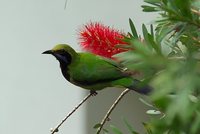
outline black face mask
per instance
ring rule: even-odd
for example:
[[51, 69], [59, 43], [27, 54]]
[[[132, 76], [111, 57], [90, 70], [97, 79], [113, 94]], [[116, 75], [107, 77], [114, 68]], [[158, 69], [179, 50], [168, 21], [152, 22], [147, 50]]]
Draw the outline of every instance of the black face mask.
[[63, 52], [61, 53], [55, 53], [53, 54], [56, 58], [61, 64], [70, 64], [71, 62], [71, 55], [69, 53]]

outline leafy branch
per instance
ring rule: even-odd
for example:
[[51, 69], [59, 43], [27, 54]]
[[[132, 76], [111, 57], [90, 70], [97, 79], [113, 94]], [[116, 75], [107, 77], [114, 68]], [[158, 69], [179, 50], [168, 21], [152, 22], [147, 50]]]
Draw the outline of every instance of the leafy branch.
[[185, 0], [184, 2], [181, 0], [145, 0], [149, 5], [142, 6], [144, 12], [159, 12], [161, 18], [153, 22], [153, 26], [150, 26], [150, 30], [144, 25], [142, 26], [143, 32], [143, 39], [138, 39], [138, 36], [132, 21], [129, 20], [132, 33], [130, 33], [124, 40], [130, 44], [131, 51], [122, 53], [116, 55], [128, 69], [140, 72], [144, 75], [141, 79], [145, 80], [154, 87], [154, 91], [150, 97], [155, 106], [162, 111], [166, 115], [162, 118], [147, 122], [151, 127], [152, 134], [156, 133], [177, 134], [184, 133], [197, 134], [200, 130], [199, 124], [200, 120], [199, 116], [200, 110], [200, 50], [200, 15], [199, 17], [200, 3], [198, 7], [194, 4], [195, 0]]

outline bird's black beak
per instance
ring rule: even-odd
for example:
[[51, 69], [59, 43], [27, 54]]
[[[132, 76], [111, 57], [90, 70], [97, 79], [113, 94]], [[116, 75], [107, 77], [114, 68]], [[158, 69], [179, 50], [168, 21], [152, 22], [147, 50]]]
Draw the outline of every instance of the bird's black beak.
[[52, 50], [46, 50], [48, 51], [45, 51], [41, 54], [53, 54]]

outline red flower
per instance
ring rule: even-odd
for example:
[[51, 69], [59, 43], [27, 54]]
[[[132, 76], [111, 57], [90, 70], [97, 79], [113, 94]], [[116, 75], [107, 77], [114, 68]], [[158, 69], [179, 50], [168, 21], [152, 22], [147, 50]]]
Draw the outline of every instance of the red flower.
[[128, 50], [121, 48], [115, 46], [118, 44], [128, 44], [122, 41], [123, 37], [123, 33], [115, 29], [109, 27], [97, 22], [96, 23], [92, 23], [91, 21], [91, 23], [84, 25], [84, 27], [80, 30], [79, 35], [79, 42], [83, 49], [87, 51], [91, 52], [95, 54], [109, 58], [110, 58], [114, 55], [121, 52], [127, 51]]

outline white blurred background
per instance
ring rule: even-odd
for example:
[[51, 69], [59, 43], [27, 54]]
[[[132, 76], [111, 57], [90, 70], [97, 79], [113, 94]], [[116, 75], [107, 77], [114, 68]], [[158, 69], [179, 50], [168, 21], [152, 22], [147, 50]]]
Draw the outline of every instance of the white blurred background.
[[[60, 71], [58, 62], [52, 56], [42, 55], [41, 53], [59, 43], [68, 43], [77, 50], [80, 50], [77, 39], [77, 30], [84, 24], [90, 21], [99, 21], [107, 25], [112, 26], [125, 32], [130, 31], [128, 22], [128, 18], [132, 18], [140, 34], [142, 23], [148, 24], [154, 17], [153, 14], [143, 13], [140, 6], [143, 4], [142, 0], [67, 0], [66, 10], [64, 8], [65, 4], [65, 0], [0, 0], [0, 72], [0, 78], [1, 82], [0, 87], [0, 134], [48, 134], [50, 128], [56, 126], [66, 114], [86, 95], [87, 91], [81, 89], [67, 82], [62, 76]], [[122, 90], [111, 89], [102, 91], [97, 96], [92, 98], [85, 104], [63, 124], [60, 130], [60, 134], [68, 133], [79, 134], [94, 134], [95, 130], [92, 128], [94, 124], [100, 122], [106, 112], [115, 99]], [[111, 121], [107, 124], [113, 124], [126, 131], [121, 117], [125, 118], [138, 130], [143, 132], [141, 122], [145, 121], [147, 117], [145, 113], [146, 107], [138, 100], [138, 96], [132, 92], [125, 97], [111, 116]]]

